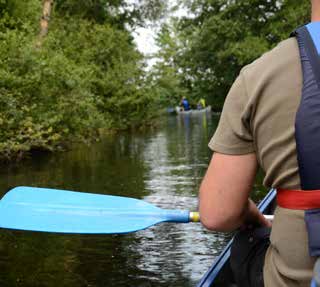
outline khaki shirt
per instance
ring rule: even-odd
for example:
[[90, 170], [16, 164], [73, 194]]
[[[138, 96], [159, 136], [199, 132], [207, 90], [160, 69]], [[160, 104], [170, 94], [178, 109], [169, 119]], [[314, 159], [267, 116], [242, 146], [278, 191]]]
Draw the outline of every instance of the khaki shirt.
[[[295, 38], [291, 38], [282, 42], [272, 50], [241, 70], [240, 74], [233, 85], [226, 99], [218, 127], [208, 146], [213, 150], [222, 154], [238, 155], [250, 153], [256, 153], [259, 164], [265, 173], [264, 185], [268, 187], [290, 189], [300, 189], [300, 181], [297, 161], [294, 124], [297, 110], [301, 99], [302, 81], [302, 75], [298, 45]], [[310, 286], [314, 261], [308, 256], [307, 237], [302, 211], [295, 211], [277, 207], [271, 237], [271, 245], [266, 256], [264, 273], [265, 287], [292, 286]]]

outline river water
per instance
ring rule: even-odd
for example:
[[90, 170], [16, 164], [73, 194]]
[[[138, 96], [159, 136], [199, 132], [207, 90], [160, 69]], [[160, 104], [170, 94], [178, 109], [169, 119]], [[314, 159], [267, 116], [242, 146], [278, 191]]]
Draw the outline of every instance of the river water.
[[[206, 231], [199, 223], [181, 224], [164, 223], [136, 233], [117, 235], [100, 235], [54, 234], [6, 230], [0, 232], [0, 287], [25, 286], [64, 286], [73, 287], [86, 286], [90, 287], [101, 286], [171, 286], [182, 287], [195, 286], [229, 239], [230, 235]], [[109, 136], [94, 145], [81, 145], [68, 152], [52, 155], [38, 155], [16, 166], [1, 166], [0, 188], [2, 195], [10, 188], [21, 185], [53, 188], [132, 197], [145, 200], [162, 208], [196, 210], [198, 189], [212, 154], [207, 145], [217, 125], [218, 117], [206, 114], [194, 116], [169, 116], [162, 119], [160, 127], [148, 132], [131, 133]]]

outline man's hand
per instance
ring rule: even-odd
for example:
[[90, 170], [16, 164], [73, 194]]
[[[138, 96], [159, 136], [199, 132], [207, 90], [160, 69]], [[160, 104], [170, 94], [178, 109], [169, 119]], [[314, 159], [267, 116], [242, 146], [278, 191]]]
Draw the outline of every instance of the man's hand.
[[271, 221], [267, 220], [263, 214], [259, 211], [255, 203], [250, 199], [248, 201], [248, 211], [245, 220], [245, 225], [249, 225], [250, 224], [268, 227], [271, 227], [272, 225]]

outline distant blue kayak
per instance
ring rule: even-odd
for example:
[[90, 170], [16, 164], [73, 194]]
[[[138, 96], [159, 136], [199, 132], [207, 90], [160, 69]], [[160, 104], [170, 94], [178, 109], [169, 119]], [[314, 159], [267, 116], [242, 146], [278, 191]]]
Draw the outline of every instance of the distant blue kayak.
[[[230, 241], [217, 259], [213, 263], [209, 270], [206, 272], [197, 286], [198, 287], [237, 287], [231, 270], [230, 263], [230, 255], [232, 240]], [[276, 203], [276, 190], [272, 189], [258, 205], [260, 211], [265, 214], [271, 215], [274, 211]]]

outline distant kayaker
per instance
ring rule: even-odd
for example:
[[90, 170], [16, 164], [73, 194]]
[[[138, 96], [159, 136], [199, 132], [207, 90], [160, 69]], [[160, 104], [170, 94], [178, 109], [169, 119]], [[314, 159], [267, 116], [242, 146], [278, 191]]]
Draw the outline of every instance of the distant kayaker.
[[180, 104], [181, 108], [185, 111], [189, 111], [190, 109], [190, 105], [186, 97], [183, 97], [181, 100]]
[[206, 102], [204, 98], [201, 98], [198, 102], [197, 107], [198, 111], [200, 109], [204, 109], [206, 106]]
[[[253, 232], [244, 230], [238, 234], [248, 234], [232, 244], [242, 245], [241, 256], [234, 259], [239, 268], [233, 271], [238, 281], [237, 286], [256, 286], [275, 287], [296, 286], [305, 287], [310, 286], [315, 258], [320, 255], [320, 167], [320, 123], [319, 119], [320, 109], [320, 42], [320, 0], [312, 0], [312, 23], [296, 30], [292, 37], [280, 43], [272, 50], [242, 69], [227, 96], [218, 127], [209, 144], [214, 153], [200, 188], [199, 207], [202, 224], [210, 230], [225, 231], [235, 230], [242, 226], [260, 225], [265, 232]], [[270, 245], [264, 245], [262, 251], [259, 245], [259, 238], [266, 235], [271, 224], [263, 216], [249, 197], [259, 166], [264, 172], [264, 186], [277, 189], [277, 206], [271, 232]]]

